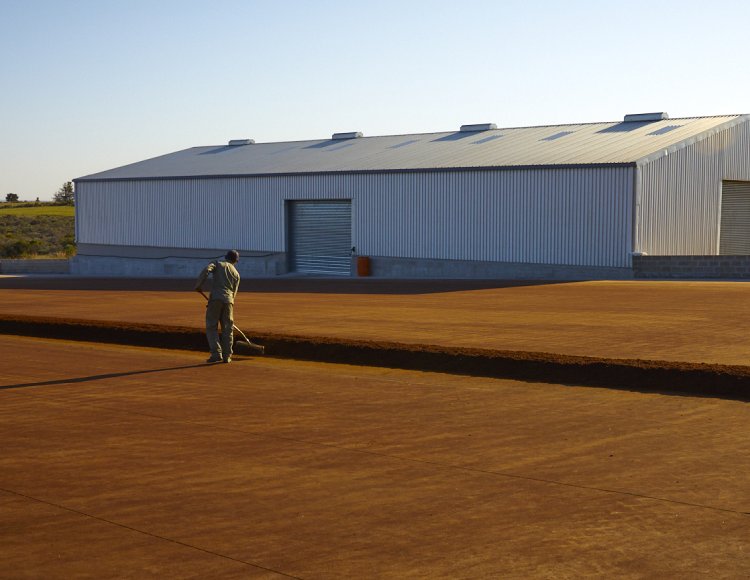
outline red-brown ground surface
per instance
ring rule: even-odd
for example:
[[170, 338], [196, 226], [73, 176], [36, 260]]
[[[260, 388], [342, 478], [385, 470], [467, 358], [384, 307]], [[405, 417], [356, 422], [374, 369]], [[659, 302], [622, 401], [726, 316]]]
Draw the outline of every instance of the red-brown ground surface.
[[13, 578], [743, 578], [750, 576], [750, 444], [747, 435], [750, 407], [738, 401], [553, 385], [379, 368], [239, 357], [230, 365], [204, 365], [202, 353], [0, 336], [0, 577]]
[[[375, 341], [360, 341], [326, 337], [256, 334], [253, 339], [264, 346], [265, 356], [324, 362], [332, 362], [490, 377], [518, 379], [528, 381], [621, 388], [630, 390], [705, 395], [750, 401], [750, 367], [636, 359], [609, 359], [534, 352], [510, 351]], [[0, 334], [131, 345], [206, 351], [205, 332], [193, 328], [60, 318], [0, 315]], [[235, 353], [258, 356], [257, 345], [235, 343]]]
[[[421, 344], [607, 358], [659, 360], [746, 366], [750, 360], [750, 283], [740, 282], [683, 282], [645, 281], [505, 284], [500, 282], [281, 279], [277, 280], [243, 280], [236, 308], [236, 324], [250, 334], [273, 334]], [[152, 280], [0, 277], [0, 315], [24, 315], [194, 327], [200, 329], [203, 323], [203, 299], [192, 291], [191, 280]]]
[[[746, 364], [749, 349], [744, 333], [750, 320], [750, 284], [720, 282], [618, 282], [554, 283], [302, 279], [246, 280], [237, 305], [237, 324], [266, 346], [269, 356], [386, 366], [548, 382], [702, 394], [750, 400], [750, 368]], [[0, 332], [153, 346], [206, 349], [201, 329], [203, 299], [192, 291], [189, 280], [147, 280], [11, 277], [0, 280]]]

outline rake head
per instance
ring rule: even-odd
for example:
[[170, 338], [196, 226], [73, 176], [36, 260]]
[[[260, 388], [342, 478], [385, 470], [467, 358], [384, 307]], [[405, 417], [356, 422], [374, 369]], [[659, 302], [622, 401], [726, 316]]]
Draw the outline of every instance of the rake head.
[[233, 343], [236, 345], [240, 345], [260, 354], [265, 354], [265, 347], [261, 345], [249, 341], [241, 340], [237, 340]]

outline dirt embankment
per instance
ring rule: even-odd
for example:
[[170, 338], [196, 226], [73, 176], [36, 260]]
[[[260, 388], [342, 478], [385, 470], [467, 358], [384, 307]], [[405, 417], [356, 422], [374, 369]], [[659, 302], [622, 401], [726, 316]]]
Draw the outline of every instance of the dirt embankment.
[[[355, 341], [335, 338], [270, 334], [253, 334], [253, 340], [266, 346], [266, 356], [325, 362], [363, 365], [513, 379], [525, 381], [618, 388], [631, 390], [700, 395], [750, 400], [750, 367], [665, 361], [618, 359], [560, 355], [549, 353], [461, 348], [376, 341]], [[6, 334], [202, 351], [207, 350], [203, 331], [188, 327], [107, 322], [14, 315], [2, 315], [0, 319], [0, 333]], [[247, 354], [240, 347], [237, 355]]]

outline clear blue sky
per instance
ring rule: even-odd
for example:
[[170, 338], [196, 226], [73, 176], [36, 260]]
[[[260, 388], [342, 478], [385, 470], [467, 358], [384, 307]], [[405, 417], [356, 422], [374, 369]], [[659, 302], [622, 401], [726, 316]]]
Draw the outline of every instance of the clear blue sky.
[[466, 123], [494, 122], [501, 127], [618, 120], [626, 113], [665, 111], [673, 117], [750, 112], [749, 46], [745, 30], [750, 17], [748, 0], [633, 0], [210, 0], [0, 0], [0, 200], [13, 191], [23, 199], [49, 199], [64, 181], [191, 146], [222, 144], [233, 138], [254, 138], [257, 142], [326, 138], [334, 132], [359, 131], [372, 135], [454, 130]]

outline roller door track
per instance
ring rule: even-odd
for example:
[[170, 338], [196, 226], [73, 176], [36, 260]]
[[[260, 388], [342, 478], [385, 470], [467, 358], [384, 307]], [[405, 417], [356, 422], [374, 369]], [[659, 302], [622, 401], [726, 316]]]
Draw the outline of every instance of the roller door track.
[[719, 255], [750, 255], [750, 182], [736, 181], [722, 181], [722, 196]]
[[292, 272], [316, 274], [349, 276], [351, 271], [351, 201], [288, 201], [290, 263]]

